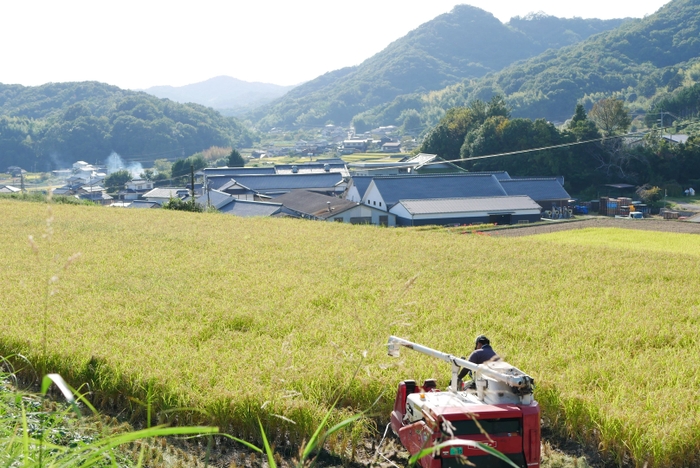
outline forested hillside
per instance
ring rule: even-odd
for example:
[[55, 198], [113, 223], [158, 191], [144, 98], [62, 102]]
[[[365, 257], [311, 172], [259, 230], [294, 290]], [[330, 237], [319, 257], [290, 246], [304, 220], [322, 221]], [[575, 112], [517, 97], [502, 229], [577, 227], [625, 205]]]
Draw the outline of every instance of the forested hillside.
[[262, 129], [280, 126], [322, 125], [326, 123], [347, 124], [360, 112], [391, 101], [398, 96], [441, 89], [467, 78], [477, 78], [501, 69], [518, 60], [534, 56], [549, 48], [570, 44], [596, 33], [614, 28], [621, 24], [623, 20], [603, 20], [562, 19], [541, 15], [514, 19], [510, 24], [503, 24], [490, 13], [468, 5], [458, 5], [450, 13], [441, 15], [412, 31], [360, 65], [328, 73], [294, 89], [270, 105], [263, 107], [251, 115], [251, 120], [257, 121]]
[[654, 14], [642, 19], [627, 22], [617, 29], [599, 34], [579, 43], [556, 50], [551, 49], [535, 57], [478, 80], [467, 80], [434, 93], [401, 97], [402, 102], [397, 101], [374, 108], [361, 116], [364, 120], [398, 124], [400, 113], [412, 109], [419, 114], [425, 124], [433, 125], [446, 109], [455, 106], [462, 106], [475, 99], [487, 100], [496, 93], [505, 96], [516, 117], [539, 118], [562, 122], [569, 117], [577, 102], [581, 102], [589, 109], [595, 101], [605, 97], [617, 97], [626, 100], [630, 111], [642, 114], [683, 86], [691, 86], [700, 79], [700, 0], [674, 0]]
[[173, 158], [187, 156], [212, 146], [243, 146], [251, 144], [253, 136], [237, 119], [225, 117], [212, 109], [196, 104], [180, 104], [143, 93], [125, 90], [98, 82], [53, 83], [35, 87], [0, 84], [0, 171], [13, 164], [29, 170], [45, 171], [68, 166], [77, 159], [99, 164], [114, 151], [126, 159], [145, 163], [160, 158]]

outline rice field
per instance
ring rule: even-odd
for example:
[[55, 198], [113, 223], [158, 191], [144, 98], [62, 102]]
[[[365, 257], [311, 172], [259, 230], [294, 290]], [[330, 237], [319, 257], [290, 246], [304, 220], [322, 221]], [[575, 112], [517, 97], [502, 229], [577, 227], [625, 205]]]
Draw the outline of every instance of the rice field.
[[509, 238], [466, 236], [447, 231], [392, 229], [284, 219], [241, 219], [224, 215], [26, 203], [0, 199], [0, 311], [0, 355], [22, 352], [42, 371], [59, 372], [76, 386], [88, 382], [98, 405], [126, 407], [141, 416], [139, 401], [151, 401], [159, 418], [216, 425], [237, 437], [256, 438], [258, 415], [272, 435], [296, 444], [309, 435], [338, 396], [342, 396], [334, 420], [371, 407], [371, 415], [348, 439], [387, 421], [399, 379], [436, 377], [440, 386], [448, 385], [449, 369], [443, 362], [405, 353], [396, 361], [386, 356], [385, 342], [391, 333], [453, 354], [468, 354], [476, 334], [487, 333], [499, 354], [534, 377], [545, 418], [560, 432], [595, 445], [617, 461], [630, 460], [637, 466], [691, 465], [700, 463], [700, 406], [697, 399], [700, 319], [700, 236], [610, 229], [592, 229], [530, 237]]

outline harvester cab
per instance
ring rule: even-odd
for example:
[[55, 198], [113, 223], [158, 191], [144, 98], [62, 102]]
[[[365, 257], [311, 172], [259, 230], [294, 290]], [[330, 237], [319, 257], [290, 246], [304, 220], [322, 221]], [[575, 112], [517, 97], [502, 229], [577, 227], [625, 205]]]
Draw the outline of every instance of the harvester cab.
[[[419, 459], [423, 468], [449, 468], [463, 465], [464, 457], [477, 466], [500, 467], [509, 465], [466, 442], [460, 446], [459, 440], [479, 442], [494, 448], [509, 458], [514, 465], [525, 468], [540, 467], [540, 407], [533, 397], [534, 380], [525, 373], [503, 361], [495, 361], [478, 365], [463, 359], [391, 335], [388, 344], [389, 355], [397, 357], [401, 346], [434, 357], [451, 364], [452, 375], [450, 385], [445, 391], [440, 391], [434, 379], [426, 380], [421, 386], [412, 380], [402, 381], [399, 385], [391, 417], [392, 430], [404, 446], [412, 455], [426, 448], [437, 445], [448, 440], [453, 440], [449, 446]], [[459, 372], [463, 367], [471, 370], [475, 386], [464, 390], [458, 379]]]

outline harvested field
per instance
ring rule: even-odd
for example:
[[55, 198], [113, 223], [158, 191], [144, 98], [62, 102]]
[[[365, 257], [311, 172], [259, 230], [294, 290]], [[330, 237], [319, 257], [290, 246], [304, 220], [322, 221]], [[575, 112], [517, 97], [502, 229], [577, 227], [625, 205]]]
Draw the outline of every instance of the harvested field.
[[527, 226], [527, 225], [504, 229], [497, 229], [488, 231], [492, 236], [507, 237], [515, 237], [558, 232], [577, 229], [594, 228], [617, 228], [642, 230], [677, 233], [700, 234], [700, 224], [673, 220], [651, 219], [643, 219], [639, 220], [602, 217], [596, 217], [570, 221], [552, 222], [551, 224]]

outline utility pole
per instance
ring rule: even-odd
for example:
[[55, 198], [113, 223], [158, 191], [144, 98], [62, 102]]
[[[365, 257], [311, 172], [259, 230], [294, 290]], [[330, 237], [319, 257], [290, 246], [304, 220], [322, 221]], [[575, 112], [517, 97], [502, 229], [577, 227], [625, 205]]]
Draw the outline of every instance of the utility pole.
[[205, 172], [204, 177], [204, 182], [203, 186], [205, 191], [206, 189], [207, 197], [207, 208], [209, 209], [211, 206], [210, 197], [210, 193], [208, 183], [208, 179]]
[[192, 163], [191, 165], [191, 188], [192, 204], [192, 208], [194, 208], [196, 204], [195, 198], [194, 181], [194, 168]]

